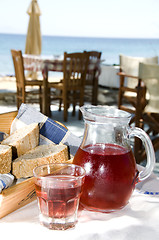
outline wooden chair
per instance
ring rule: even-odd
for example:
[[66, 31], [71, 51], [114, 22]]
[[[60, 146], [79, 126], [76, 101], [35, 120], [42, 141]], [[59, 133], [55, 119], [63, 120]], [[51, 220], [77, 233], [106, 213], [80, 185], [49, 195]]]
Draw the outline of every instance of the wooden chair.
[[[96, 73], [97, 73], [97, 69], [93, 70], [95, 71], [88, 72], [86, 76], [85, 89], [85, 94], [86, 100], [91, 102], [93, 105], [97, 105], [98, 101], [98, 77]], [[101, 55], [102, 53], [98, 51], [83, 51], [88, 54], [89, 60], [91, 60], [100, 61], [101, 57]]]
[[[119, 109], [127, 111], [133, 114], [137, 113], [136, 112], [136, 109], [138, 101], [137, 96], [140, 100], [141, 96], [139, 95], [145, 95], [146, 93], [146, 88], [145, 88], [143, 83], [139, 77], [138, 79], [138, 74], [139, 64], [140, 62], [152, 64], [157, 64], [158, 62], [158, 58], [157, 56], [149, 58], [133, 57], [122, 55], [120, 55], [120, 71], [118, 74], [120, 78], [120, 84], [118, 98], [118, 107]], [[135, 114], [134, 116], [131, 122], [135, 121]]]
[[17, 108], [18, 110], [22, 102], [23, 103], [39, 103], [40, 105], [40, 110], [42, 113], [42, 89], [43, 81], [41, 80], [26, 80], [24, 71], [24, 67], [22, 53], [19, 49], [19, 51], [15, 50], [11, 50], [12, 57], [14, 66], [16, 80], [17, 94], [16, 92], [17, 102]]
[[[155, 150], [156, 152], [159, 148], [159, 65], [157, 64], [150, 64], [140, 63], [139, 66], [139, 77], [140, 81], [143, 81], [149, 94], [149, 97], [148, 102], [146, 98], [145, 99], [145, 107], [142, 109], [140, 109], [140, 113], [138, 114], [140, 125], [147, 133], [150, 137], [152, 141]], [[146, 155], [145, 150], [141, 144], [140, 140], [136, 138], [134, 149], [135, 156], [137, 160], [138, 163], [145, 159]]]
[[[77, 104], [78, 103], [81, 107], [84, 103], [84, 92], [86, 75], [88, 67], [88, 60], [89, 62], [88, 55], [85, 53], [70, 53], [70, 54], [65, 52], [64, 55], [63, 74], [63, 78], [60, 82], [54, 83], [48, 82], [48, 87], [47, 85], [48, 91], [48, 107], [50, 110], [51, 101], [56, 99], [60, 99], [60, 109], [61, 107], [61, 102], [63, 103], [64, 111], [64, 121], [67, 121], [67, 112], [70, 105], [71, 104], [73, 104], [73, 115], [75, 115], [75, 108]], [[52, 91], [51, 90], [52, 88], [57, 89], [59, 90], [59, 94], [58, 96], [52, 95]], [[81, 113], [79, 110], [79, 119], [81, 119]]]

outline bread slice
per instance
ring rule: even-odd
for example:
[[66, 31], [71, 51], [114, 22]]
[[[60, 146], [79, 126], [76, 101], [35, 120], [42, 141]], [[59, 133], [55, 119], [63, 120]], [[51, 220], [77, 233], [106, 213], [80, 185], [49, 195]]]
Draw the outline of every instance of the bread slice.
[[39, 128], [38, 123], [33, 123], [17, 130], [1, 142], [2, 145], [7, 145], [12, 146], [13, 154], [13, 158], [19, 157], [28, 151], [38, 146], [39, 142]]
[[0, 145], [0, 174], [5, 174], [10, 172], [11, 170], [12, 154], [12, 148], [10, 146], [4, 145]]
[[38, 166], [40, 165], [52, 163], [61, 163], [66, 162], [69, 160], [68, 147], [65, 145], [59, 144], [61, 145], [50, 144], [48, 145], [41, 145], [36, 147], [25, 154], [16, 159], [12, 162], [12, 174], [17, 178], [25, 178], [33, 176], [33, 169]]

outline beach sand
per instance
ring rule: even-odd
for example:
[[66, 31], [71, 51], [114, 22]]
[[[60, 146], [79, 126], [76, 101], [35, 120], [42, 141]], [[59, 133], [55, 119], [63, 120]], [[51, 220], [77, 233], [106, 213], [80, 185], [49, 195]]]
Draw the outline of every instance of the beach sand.
[[16, 81], [15, 77], [5, 76], [4, 77], [0, 77], [0, 93], [4, 91], [12, 92], [16, 92]]
[[10, 77], [6, 76], [4, 77], [0, 77], [0, 113], [8, 111], [7, 110], [8, 108], [9, 112], [11, 109], [16, 110], [16, 82], [15, 77]]
[[[5, 77], [0, 77], [0, 105], [3, 105], [3, 100], [4, 102], [4, 104], [10, 102], [11, 106], [14, 102], [15, 104], [16, 92], [16, 81], [15, 77], [11, 76], [3, 76]], [[104, 104], [110, 105], [117, 106], [118, 90], [116, 89], [112, 89], [100, 86], [99, 85], [98, 94], [98, 103], [103, 105]], [[60, 79], [57, 77], [52, 77], [54, 78], [49, 78], [49, 81], [57, 81]], [[86, 100], [87, 102], [87, 99]]]
[[0, 77], [0, 93], [7, 92], [17, 93], [16, 92], [16, 82], [15, 77], [12, 77], [6, 76], [4, 77]]

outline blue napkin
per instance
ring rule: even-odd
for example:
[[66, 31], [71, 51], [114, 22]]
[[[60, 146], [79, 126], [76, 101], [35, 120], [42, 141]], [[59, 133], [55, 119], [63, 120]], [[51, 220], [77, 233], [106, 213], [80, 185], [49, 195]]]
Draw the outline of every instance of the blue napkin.
[[40, 136], [39, 145], [48, 144], [53, 142], [53, 143], [57, 144], [61, 143], [66, 144], [69, 148], [70, 154], [74, 156], [81, 142], [81, 139], [73, 134], [67, 129], [63, 126], [51, 119], [52, 118], [47, 117], [36, 109], [26, 104], [21, 104], [17, 115], [15, 121], [13, 121], [11, 129], [16, 129], [15, 125], [17, 125], [23, 123], [28, 125], [35, 122], [35, 123], [39, 123], [40, 132]]

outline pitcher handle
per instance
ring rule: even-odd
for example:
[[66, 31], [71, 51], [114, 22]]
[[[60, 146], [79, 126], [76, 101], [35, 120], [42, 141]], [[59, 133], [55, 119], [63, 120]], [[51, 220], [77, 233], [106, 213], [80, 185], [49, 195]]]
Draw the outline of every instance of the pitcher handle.
[[154, 149], [151, 141], [148, 135], [145, 131], [140, 128], [136, 127], [131, 127], [133, 128], [129, 128], [128, 133], [129, 137], [136, 137], [140, 138], [145, 148], [146, 153], [147, 157], [147, 162], [146, 166], [143, 171], [142, 170], [139, 174], [139, 180], [142, 181], [147, 178], [149, 177], [152, 172], [153, 171], [156, 160], [155, 155]]

